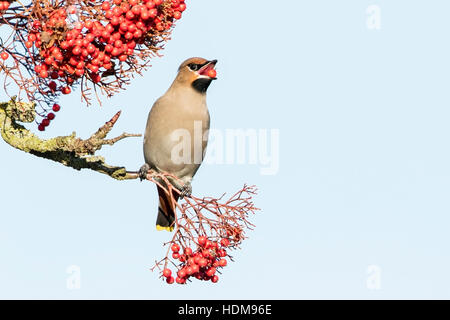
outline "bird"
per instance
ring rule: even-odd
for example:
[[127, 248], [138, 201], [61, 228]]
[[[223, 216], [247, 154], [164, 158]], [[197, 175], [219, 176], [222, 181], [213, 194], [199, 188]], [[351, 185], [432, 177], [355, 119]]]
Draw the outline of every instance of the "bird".
[[[141, 179], [145, 179], [149, 170], [154, 170], [159, 173], [170, 173], [179, 179], [170, 179], [170, 183], [179, 191], [172, 191], [172, 195], [166, 193], [167, 188], [156, 185], [159, 197], [159, 203], [156, 227], [158, 231], [173, 231], [176, 214], [176, 204], [180, 198], [191, 195], [192, 191], [191, 183], [203, 160], [207, 145], [210, 126], [210, 115], [207, 104], [207, 91], [216, 76], [215, 68], [218, 61], [196, 57], [185, 60], [180, 66], [176, 77], [169, 89], [153, 105], [149, 113], [145, 130], [143, 147], [145, 163], [139, 171]], [[158, 181], [162, 186], [166, 187], [165, 181]], [[199, 144], [196, 134], [201, 133]], [[188, 137], [178, 135], [177, 133], [185, 133]], [[181, 145], [182, 152], [176, 152]], [[183, 161], [178, 158], [182, 153]]]

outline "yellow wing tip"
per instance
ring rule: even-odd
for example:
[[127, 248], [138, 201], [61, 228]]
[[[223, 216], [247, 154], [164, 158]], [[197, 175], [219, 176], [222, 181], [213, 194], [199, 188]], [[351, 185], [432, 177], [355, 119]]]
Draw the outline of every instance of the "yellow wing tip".
[[156, 227], [157, 231], [164, 231], [173, 232], [174, 228], [175, 227], [165, 227], [158, 225]]

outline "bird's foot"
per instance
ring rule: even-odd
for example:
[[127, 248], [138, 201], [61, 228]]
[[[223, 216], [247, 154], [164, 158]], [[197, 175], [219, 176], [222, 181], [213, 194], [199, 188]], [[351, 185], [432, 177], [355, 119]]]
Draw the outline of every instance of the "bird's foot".
[[148, 171], [150, 170], [150, 167], [147, 163], [143, 165], [139, 170], [139, 177], [141, 181], [146, 180], [147, 180]]
[[192, 193], [192, 186], [190, 182], [187, 182], [181, 189], [180, 198], [183, 199], [185, 197], [191, 197]]

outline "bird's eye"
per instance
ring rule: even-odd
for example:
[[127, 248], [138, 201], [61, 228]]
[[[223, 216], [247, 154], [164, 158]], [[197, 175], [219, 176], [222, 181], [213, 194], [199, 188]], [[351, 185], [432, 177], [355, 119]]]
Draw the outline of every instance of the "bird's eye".
[[191, 63], [193, 64], [189, 64], [188, 67], [193, 71], [198, 71], [200, 68], [201, 67], [197, 64]]

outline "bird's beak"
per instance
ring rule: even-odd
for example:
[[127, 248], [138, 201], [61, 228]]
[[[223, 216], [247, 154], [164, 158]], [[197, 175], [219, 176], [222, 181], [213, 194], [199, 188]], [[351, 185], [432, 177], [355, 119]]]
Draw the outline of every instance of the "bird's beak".
[[215, 76], [213, 77], [210, 76], [210, 72], [211, 70], [215, 70], [215, 67], [218, 61], [219, 60], [214, 60], [207, 62], [198, 72], [198, 74], [201, 76], [207, 77], [214, 80], [218, 79]]

